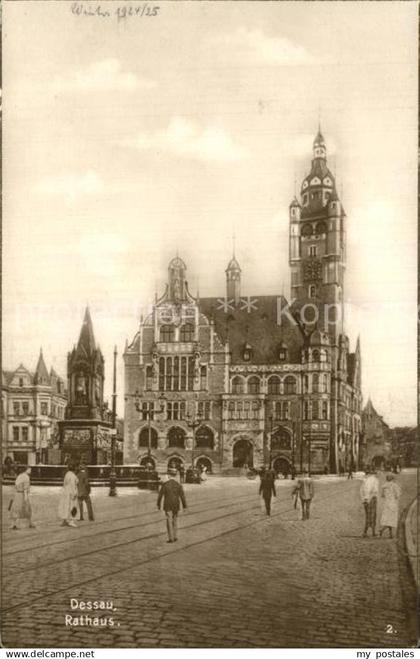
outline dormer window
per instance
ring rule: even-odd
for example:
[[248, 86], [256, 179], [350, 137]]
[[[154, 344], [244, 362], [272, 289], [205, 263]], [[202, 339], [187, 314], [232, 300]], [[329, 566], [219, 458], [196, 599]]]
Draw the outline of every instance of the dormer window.
[[252, 359], [253, 351], [251, 345], [248, 343], [246, 343], [243, 350], [243, 357], [244, 361], [249, 361]]
[[24, 382], [23, 378], [19, 378], [19, 387], [23, 387], [24, 386]]
[[286, 346], [282, 344], [279, 349], [278, 355], [279, 359], [279, 361], [285, 361], [287, 358], [287, 348]]

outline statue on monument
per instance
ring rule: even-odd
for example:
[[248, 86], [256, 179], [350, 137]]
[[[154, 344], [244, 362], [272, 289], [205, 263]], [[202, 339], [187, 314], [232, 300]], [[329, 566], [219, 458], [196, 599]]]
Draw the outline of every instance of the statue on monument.
[[85, 405], [87, 404], [87, 379], [83, 372], [80, 371], [76, 376], [75, 399], [76, 404]]

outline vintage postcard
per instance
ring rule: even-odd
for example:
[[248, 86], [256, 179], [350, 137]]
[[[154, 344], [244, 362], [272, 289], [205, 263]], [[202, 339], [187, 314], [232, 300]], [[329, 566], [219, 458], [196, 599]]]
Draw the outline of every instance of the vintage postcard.
[[293, 2], [125, 0], [3, 1], [3, 81], [2, 593], [1, 641], [4, 648], [391, 648], [393, 657], [412, 657], [417, 643], [417, 152], [418, 6], [416, 2]]

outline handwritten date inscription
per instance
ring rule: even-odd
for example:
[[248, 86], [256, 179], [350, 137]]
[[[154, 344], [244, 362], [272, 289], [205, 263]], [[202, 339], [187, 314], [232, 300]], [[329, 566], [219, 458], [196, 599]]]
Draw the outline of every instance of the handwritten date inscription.
[[155, 17], [159, 15], [160, 7], [157, 5], [152, 5], [147, 2], [130, 5], [119, 5], [115, 7], [107, 7], [103, 5], [89, 2], [88, 3], [74, 2], [71, 6], [71, 10], [72, 14], [82, 17], [95, 17], [104, 19], [115, 18], [119, 21], [133, 17], [143, 18], [150, 17]]

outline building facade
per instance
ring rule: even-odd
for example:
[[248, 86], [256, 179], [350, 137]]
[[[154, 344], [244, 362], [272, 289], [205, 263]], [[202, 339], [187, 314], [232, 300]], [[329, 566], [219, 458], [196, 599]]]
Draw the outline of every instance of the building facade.
[[3, 459], [8, 458], [17, 463], [33, 465], [40, 463], [47, 464], [58, 440], [58, 422], [64, 418], [67, 401], [67, 394], [64, 380], [57, 375], [52, 368], [48, 373], [41, 349], [35, 372], [31, 373], [22, 363], [14, 372], [2, 371], [2, 443]]
[[381, 415], [376, 411], [370, 397], [362, 413], [362, 423], [363, 437], [361, 445], [361, 460], [364, 465], [372, 465], [379, 469], [389, 463], [393, 458], [393, 435], [392, 431]]
[[320, 132], [315, 139], [311, 172], [302, 183], [301, 203], [295, 197], [290, 206], [290, 233], [289, 262], [291, 270], [291, 306], [283, 296], [243, 296], [241, 289], [241, 268], [234, 254], [226, 269], [226, 290], [219, 298], [194, 298], [188, 289], [186, 264], [178, 256], [169, 263], [167, 288], [146, 318], [142, 318], [134, 340], [125, 349], [125, 404], [124, 463], [151, 462], [159, 469], [165, 469], [170, 463], [204, 465], [213, 472], [225, 472], [235, 468], [267, 465], [285, 473], [306, 468], [316, 472], [333, 471], [358, 462], [361, 427], [361, 357], [359, 340], [354, 352], [350, 352], [349, 339], [344, 333], [343, 297], [345, 264], [345, 214], [336, 191], [334, 178], [327, 166], [325, 142]]

